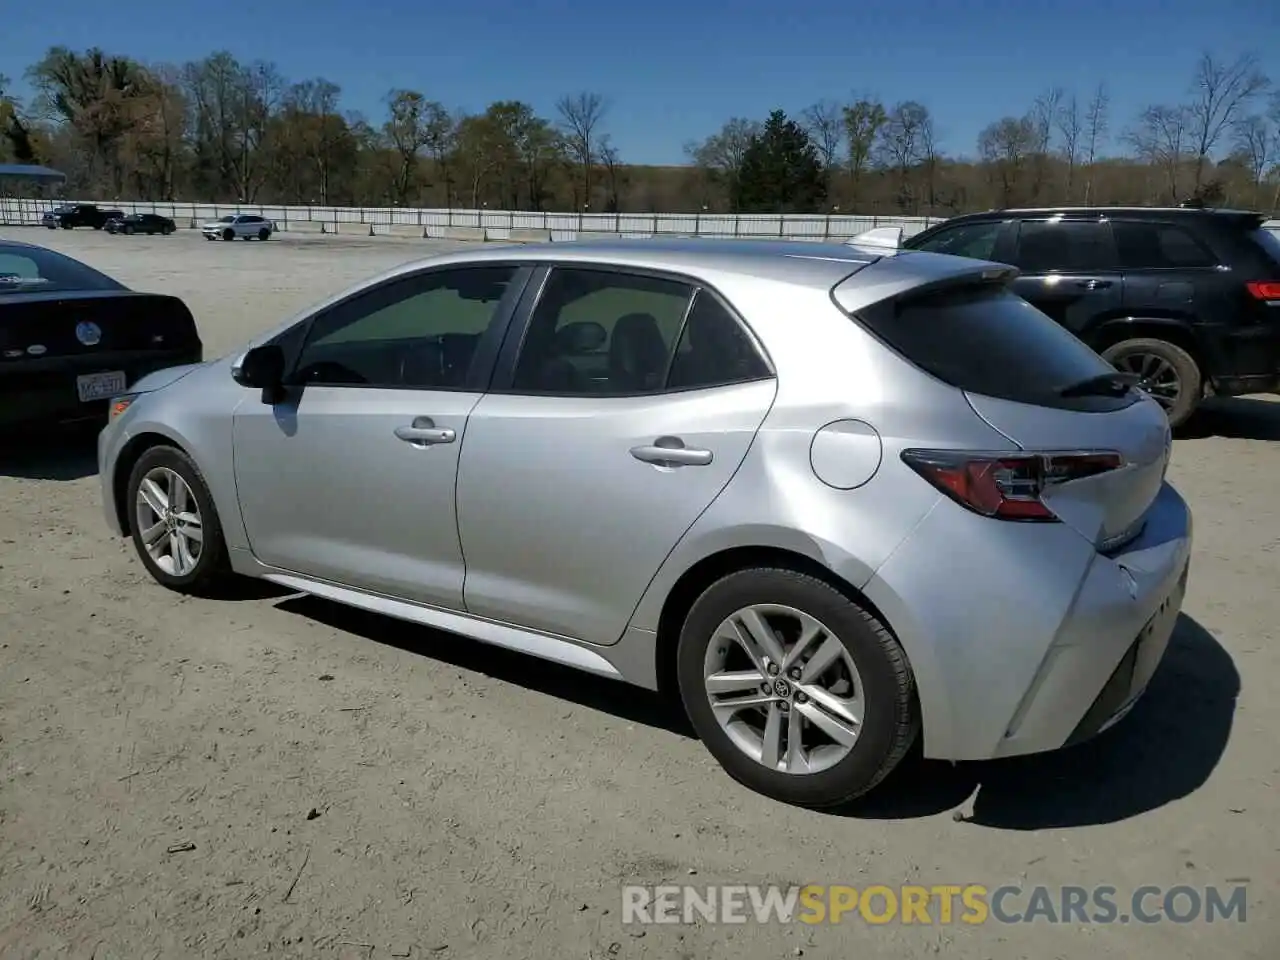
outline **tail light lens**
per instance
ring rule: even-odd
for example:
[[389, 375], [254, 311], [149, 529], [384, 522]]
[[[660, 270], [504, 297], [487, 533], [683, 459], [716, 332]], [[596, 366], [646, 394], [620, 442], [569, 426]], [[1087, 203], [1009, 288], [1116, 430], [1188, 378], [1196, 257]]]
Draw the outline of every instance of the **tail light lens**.
[[1050, 487], [1118, 469], [1125, 462], [1120, 454], [1108, 451], [1057, 453], [976, 453], [964, 451], [910, 449], [900, 454], [903, 461], [940, 491], [968, 509], [983, 516], [1012, 521], [1057, 522], [1057, 518], [1041, 499]]
[[1246, 284], [1248, 291], [1254, 298], [1265, 301], [1280, 301], [1280, 281], [1253, 281]]

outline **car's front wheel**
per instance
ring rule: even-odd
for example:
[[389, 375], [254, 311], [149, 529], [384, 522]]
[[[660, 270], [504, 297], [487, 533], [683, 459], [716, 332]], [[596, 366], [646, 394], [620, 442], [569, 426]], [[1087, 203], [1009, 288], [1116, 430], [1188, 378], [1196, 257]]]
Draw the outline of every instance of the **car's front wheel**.
[[221, 582], [230, 572], [225, 544], [216, 510], [204, 479], [193, 461], [181, 450], [168, 446], [157, 446], [145, 451], [132, 468], [127, 485], [127, 498], [131, 535], [140, 558], [150, 574], [163, 586], [183, 593], [202, 593]]
[[919, 729], [913, 677], [903, 650], [884, 624], [868, 611], [822, 580], [784, 568], [759, 568], [735, 572], [714, 583], [696, 600], [683, 625], [676, 659], [681, 699], [695, 729], [709, 750], [733, 778], [766, 796], [800, 806], [825, 807], [843, 804], [868, 792], [895, 768], [909, 749]]
[[228, 228], [223, 231], [222, 238], [225, 241], [231, 241], [235, 239], [235, 234], [232, 229]]

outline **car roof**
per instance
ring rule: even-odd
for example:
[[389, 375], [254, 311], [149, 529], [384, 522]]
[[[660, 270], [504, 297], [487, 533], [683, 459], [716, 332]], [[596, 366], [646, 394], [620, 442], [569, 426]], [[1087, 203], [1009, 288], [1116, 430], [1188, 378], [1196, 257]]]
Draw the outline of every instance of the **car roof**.
[[1122, 216], [1162, 218], [1175, 217], [1182, 218], [1221, 217], [1238, 218], [1263, 216], [1255, 211], [1223, 208], [1125, 206], [1057, 206], [1053, 207], [1031, 207], [1001, 208], [961, 215], [945, 220], [944, 224], [949, 225], [964, 221], [1026, 216], [1061, 216], [1094, 217]]
[[530, 244], [495, 244], [482, 249], [441, 255], [401, 267], [404, 273], [430, 263], [504, 261], [517, 260], [638, 268], [706, 278], [719, 274], [733, 274], [826, 288], [895, 251], [864, 248], [838, 243], [789, 240], [749, 240], [666, 237], [656, 238], [578, 240]]

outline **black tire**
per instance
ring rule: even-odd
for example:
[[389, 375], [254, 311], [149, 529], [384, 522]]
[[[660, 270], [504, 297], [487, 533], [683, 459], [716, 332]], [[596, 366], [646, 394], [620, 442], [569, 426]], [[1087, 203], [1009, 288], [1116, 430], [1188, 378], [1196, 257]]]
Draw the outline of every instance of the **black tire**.
[[166, 224], [162, 230], [162, 235], [168, 236], [174, 232], [175, 227], [171, 224]]
[[135, 232], [135, 228], [131, 225], [126, 225], [121, 228], [123, 233], [126, 235], [131, 235]]
[[1171, 427], [1178, 427], [1185, 423], [1195, 411], [1203, 397], [1204, 390], [1203, 375], [1195, 358], [1183, 348], [1173, 343], [1156, 338], [1136, 338], [1118, 342], [1102, 351], [1102, 357], [1118, 369], [1127, 370], [1126, 361], [1142, 356], [1156, 357], [1168, 364], [1178, 379], [1177, 397], [1168, 403], [1157, 397], [1165, 408]]
[[225, 241], [232, 241], [235, 239], [235, 235], [234, 231], [228, 228], [222, 232], [222, 239]]
[[62, 229], [69, 230], [73, 229], [72, 224], [64, 221], [61, 224]]
[[[842, 805], [872, 790], [902, 761], [919, 732], [914, 679], [904, 651], [883, 623], [865, 609], [822, 580], [784, 568], [754, 568], [731, 573], [710, 586], [693, 605], [683, 625], [677, 653], [677, 671], [681, 698], [692, 725], [705, 745], [732, 778], [763, 795], [792, 805], [820, 808]], [[719, 625], [738, 610], [760, 603], [778, 603], [805, 612], [824, 623], [849, 653], [862, 679], [864, 700], [862, 729], [849, 754], [824, 771], [807, 774], [791, 774], [769, 769], [736, 746], [715, 718], [704, 687], [704, 657]]]
[[270, 229], [263, 227], [258, 233], [258, 239], [262, 241], [267, 241], [270, 236]]
[[[230, 576], [231, 572], [227, 551], [218, 516], [206, 483], [194, 462], [180, 449], [165, 445], [147, 449], [135, 463], [128, 478], [126, 502], [132, 541], [143, 564], [157, 583], [177, 592], [195, 595], [211, 594]], [[146, 551], [137, 519], [137, 502], [139, 486], [146, 474], [157, 467], [164, 467], [179, 475], [190, 489], [199, 508], [201, 518], [202, 542], [200, 553], [191, 572], [182, 576], [176, 576], [161, 569]]]

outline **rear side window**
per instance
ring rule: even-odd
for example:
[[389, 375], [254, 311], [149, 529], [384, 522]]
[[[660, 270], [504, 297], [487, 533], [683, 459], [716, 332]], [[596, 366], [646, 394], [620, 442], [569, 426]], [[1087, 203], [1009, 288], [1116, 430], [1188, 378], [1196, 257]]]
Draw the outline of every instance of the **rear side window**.
[[1012, 262], [1025, 273], [1034, 274], [1055, 272], [1066, 273], [1113, 269], [1115, 265], [1115, 250], [1110, 224], [1102, 221], [1047, 220], [1043, 221], [1025, 221], [1020, 225], [1016, 254]]
[[674, 390], [702, 388], [750, 381], [770, 377], [770, 370], [741, 326], [716, 297], [703, 289], [697, 292], [674, 355], [667, 381], [667, 389]]
[[1218, 261], [1214, 254], [1188, 231], [1176, 225], [1154, 222], [1132, 221], [1117, 221], [1113, 225], [1119, 264], [1124, 269], [1170, 269], [1205, 268], [1214, 266]]
[[971, 393], [1020, 402], [1071, 409], [1116, 409], [1133, 403], [1132, 393], [1124, 397], [1061, 398], [1060, 389], [1113, 371], [1112, 367], [1088, 346], [1023, 299], [1001, 287], [973, 286], [944, 290], [914, 298], [880, 303], [860, 313], [857, 318], [891, 348], [925, 372], [952, 386]]

